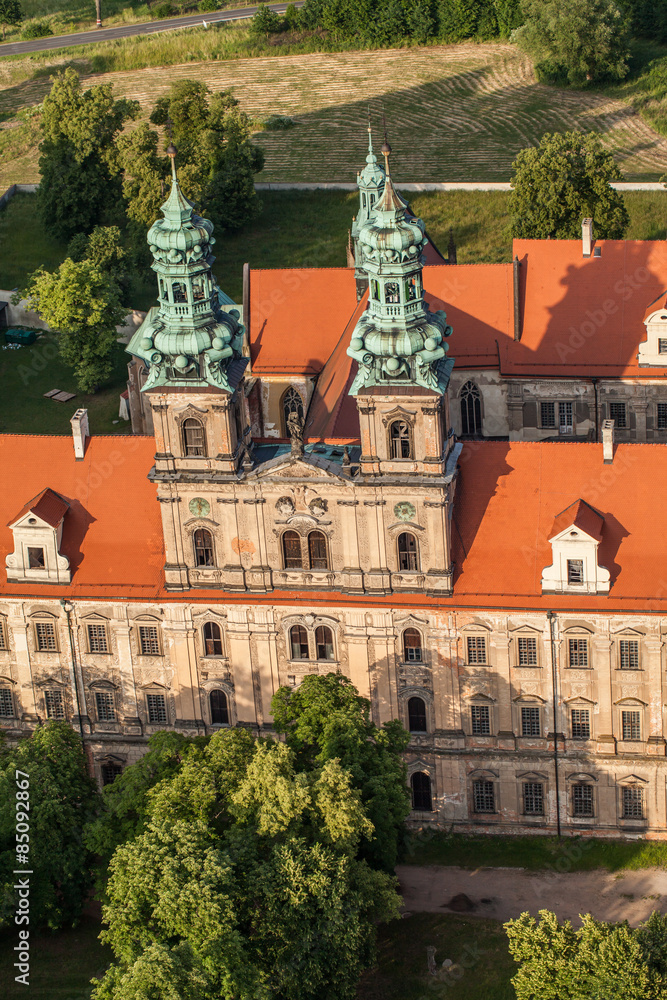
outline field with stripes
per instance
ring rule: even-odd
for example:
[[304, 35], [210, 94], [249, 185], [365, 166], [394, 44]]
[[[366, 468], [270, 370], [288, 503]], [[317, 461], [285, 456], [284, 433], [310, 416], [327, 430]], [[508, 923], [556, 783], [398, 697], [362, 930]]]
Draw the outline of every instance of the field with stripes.
[[[258, 121], [276, 113], [294, 118], [295, 127], [284, 131], [264, 131], [257, 138], [266, 151], [266, 165], [261, 181], [351, 181], [364, 158], [368, 109], [377, 127], [385, 114], [394, 152], [395, 171], [398, 181], [509, 180], [511, 162], [520, 149], [537, 141], [544, 132], [574, 129], [598, 131], [615, 156], [626, 179], [657, 179], [666, 171], [667, 139], [654, 131], [630, 104], [602, 93], [561, 90], [537, 84], [529, 62], [510, 44], [469, 44], [450, 46], [217, 60], [99, 74], [86, 73], [86, 61], [79, 62], [85, 84], [113, 82], [116, 94], [138, 98], [146, 114], [175, 78], [203, 79], [212, 89], [232, 88], [244, 109]], [[30, 114], [50, 88], [47, 74], [15, 82], [15, 68], [0, 64], [0, 188], [12, 182], [38, 181], [36, 117]], [[52, 70], [73, 57], [53, 57]]]

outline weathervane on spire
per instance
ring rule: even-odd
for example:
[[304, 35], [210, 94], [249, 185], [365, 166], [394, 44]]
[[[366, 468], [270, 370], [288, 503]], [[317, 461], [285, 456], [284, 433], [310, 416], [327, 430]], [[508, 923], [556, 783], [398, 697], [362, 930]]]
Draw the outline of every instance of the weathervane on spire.
[[172, 177], [175, 182], [177, 178], [175, 162], [177, 153], [177, 149], [173, 143], [172, 134], [172, 123], [169, 117], [167, 118], [166, 127], [169, 139], [169, 144], [166, 150], [167, 155], [171, 158], [171, 167]]

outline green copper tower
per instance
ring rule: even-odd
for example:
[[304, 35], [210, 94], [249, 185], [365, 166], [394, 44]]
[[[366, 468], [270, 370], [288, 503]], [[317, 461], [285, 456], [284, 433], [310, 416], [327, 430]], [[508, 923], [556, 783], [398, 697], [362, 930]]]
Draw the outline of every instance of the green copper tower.
[[152, 308], [128, 346], [128, 352], [144, 360], [148, 368], [148, 377], [141, 391], [157, 387], [217, 387], [231, 392], [243, 371], [235, 371], [246, 363], [241, 357], [244, 329], [240, 324], [238, 310], [223, 311], [222, 296], [211, 270], [214, 259], [210, 249], [214, 243], [212, 222], [197, 215], [191, 202], [183, 195], [178, 182], [175, 165], [176, 150], [171, 144], [167, 151], [172, 161], [172, 179], [170, 195], [161, 209], [163, 218], [155, 222], [149, 231], [147, 238], [153, 258], [152, 267], [158, 277], [158, 306]]
[[355, 396], [363, 387], [413, 385], [431, 389], [441, 394], [446, 392], [454, 362], [445, 358], [449, 346], [442, 341], [452, 333], [443, 310], [431, 313], [423, 297], [423, 248], [426, 242], [423, 221], [408, 216], [405, 204], [395, 191], [389, 169], [391, 148], [385, 138], [382, 150], [385, 160], [385, 181], [383, 191], [369, 219], [360, 227], [358, 236], [361, 264], [369, 282], [369, 304], [355, 327], [347, 353], [358, 362], [359, 368], [349, 393]]

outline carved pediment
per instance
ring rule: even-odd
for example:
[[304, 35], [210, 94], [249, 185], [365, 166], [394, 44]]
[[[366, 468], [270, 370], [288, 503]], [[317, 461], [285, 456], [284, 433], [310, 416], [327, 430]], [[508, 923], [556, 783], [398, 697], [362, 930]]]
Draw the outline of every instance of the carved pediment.
[[326, 468], [322, 465], [309, 462], [307, 455], [302, 458], [294, 459], [290, 455], [286, 455], [283, 461], [278, 464], [272, 464], [268, 467], [259, 467], [256, 471], [256, 479], [265, 480], [278, 479], [282, 481], [287, 479], [296, 481], [318, 479], [348, 482], [348, 478], [334, 472], [335, 467], [333, 463], [328, 463]]

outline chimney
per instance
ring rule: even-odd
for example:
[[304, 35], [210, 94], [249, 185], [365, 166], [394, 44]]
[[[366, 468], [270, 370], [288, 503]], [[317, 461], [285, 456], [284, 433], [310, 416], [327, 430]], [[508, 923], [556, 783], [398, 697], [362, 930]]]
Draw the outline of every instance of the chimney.
[[587, 258], [591, 256], [594, 238], [593, 235], [593, 222], [592, 218], [585, 218], [582, 223], [582, 236], [583, 256]]
[[75, 457], [77, 461], [83, 460], [85, 453], [86, 445], [89, 434], [88, 412], [86, 408], [81, 408], [76, 411], [71, 419], [71, 423], [73, 440]]
[[614, 444], [614, 431], [615, 421], [612, 419], [605, 419], [602, 423], [603, 464], [612, 464], [613, 460]]

